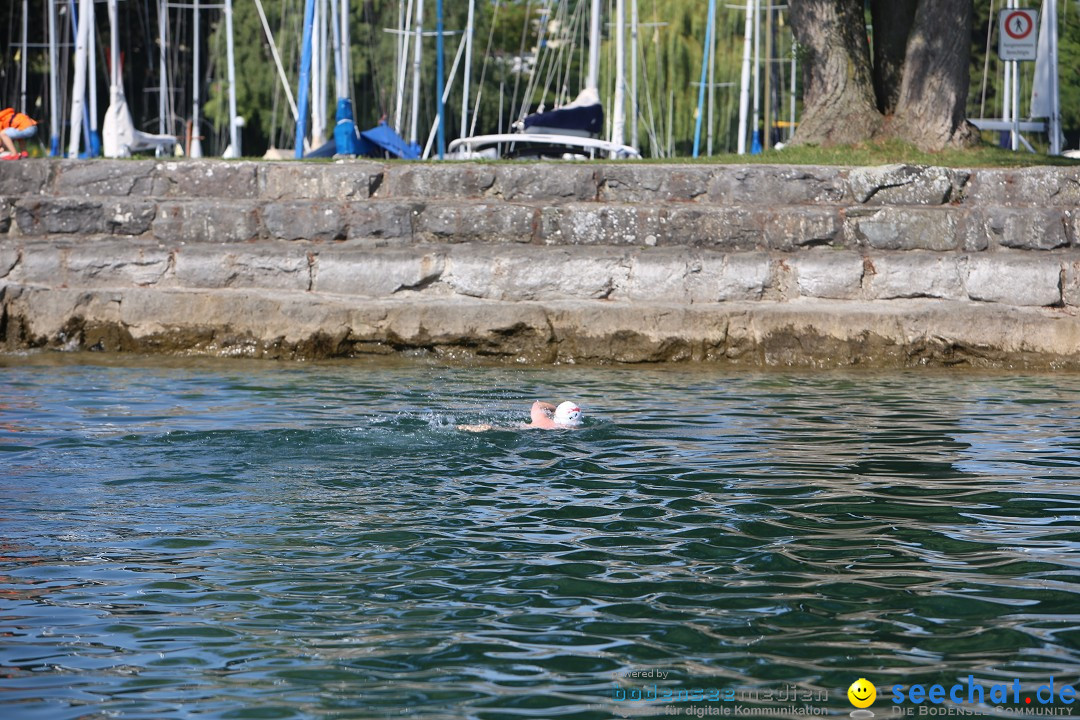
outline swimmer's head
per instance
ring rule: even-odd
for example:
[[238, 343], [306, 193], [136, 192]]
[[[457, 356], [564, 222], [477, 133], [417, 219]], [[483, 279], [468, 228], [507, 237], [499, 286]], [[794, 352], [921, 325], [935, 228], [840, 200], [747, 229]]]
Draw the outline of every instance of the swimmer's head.
[[554, 422], [560, 425], [573, 426], [577, 426], [582, 424], [582, 411], [575, 403], [567, 401], [560, 404], [556, 409], [554, 415]]

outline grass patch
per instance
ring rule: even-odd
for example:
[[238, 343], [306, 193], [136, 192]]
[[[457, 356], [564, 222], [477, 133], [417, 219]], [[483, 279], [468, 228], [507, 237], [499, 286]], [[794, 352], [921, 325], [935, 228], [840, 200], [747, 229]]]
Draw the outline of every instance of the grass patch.
[[947, 150], [937, 153], [924, 152], [912, 145], [895, 140], [846, 146], [827, 147], [809, 146], [787, 147], [780, 150], [772, 150], [756, 155], [725, 154], [695, 159], [690, 162], [730, 164], [776, 164], [866, 166], [900, 163], [964, 168], [981, 167], [1080, 166], [1080, 160], [1057, 156], [1030, 153], [1026, 151], [1012, 152], [987, 143], [970, 149]]

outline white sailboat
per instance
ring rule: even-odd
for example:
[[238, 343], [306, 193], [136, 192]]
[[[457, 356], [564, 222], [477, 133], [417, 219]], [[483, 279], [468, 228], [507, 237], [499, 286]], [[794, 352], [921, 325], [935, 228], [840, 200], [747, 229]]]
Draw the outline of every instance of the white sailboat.
[[157, 135], [143, 132], [136, 129], [126, 100], [120, 75], [117, 0], [108, 0], [108, 11], [110, 30], [110, 104], [106, 112], [103, 125], [103, 152], [106, 157], [113, 158], [128, 157], [134, 152], [159, 148], [169, 148], [176, 144], [176, 137], [161, 134]]
[[[625, 124], [621, 100], [624, 92], [624, 59], [617, 60], [620, 77], [616, 81], [616, 107], [612, 138], [606, 141], [598, 136], [603, 126], [603, 111], [598, 92], [601, 7], [600, 0], [592, 0], [590, 17], [589, 70], [585, 87], [571, 103], [551, 111], [526, 116], [520, 124], [520, 132], [490, 134], [458, 138], [449, 144], [449, 157], [453, 159], [494, 158], [501, 156], [520, 158], [590, 159], [600, 157], [616, 159], [641, 158], [636, 147], [622, 143], [622, 132]], [[622, 0], [619, 0], [618, 31], [620, 39], [624, 35], [625, 14]], [[620, 56], [623, 42], [617, 43]]]

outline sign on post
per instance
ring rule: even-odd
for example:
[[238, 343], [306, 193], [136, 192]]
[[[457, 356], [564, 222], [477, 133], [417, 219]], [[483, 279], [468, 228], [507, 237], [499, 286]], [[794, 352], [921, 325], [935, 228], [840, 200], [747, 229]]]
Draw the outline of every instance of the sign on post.
[[1001, 60], [1008, 61], [1035, 61], [1037, 54], [1037, 34], [1038, 11], [1027, 9], [1004, 9], [999, 12], [999, 40], [998, 53]]

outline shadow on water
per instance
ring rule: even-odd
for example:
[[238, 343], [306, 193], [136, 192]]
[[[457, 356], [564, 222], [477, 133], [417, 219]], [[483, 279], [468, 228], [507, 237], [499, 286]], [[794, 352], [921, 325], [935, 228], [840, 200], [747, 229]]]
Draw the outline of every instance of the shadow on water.
[[[665, 704], [648, 697], [699, 688], [718, 692], [682, 707], [721, 708], [728, 691], [776, 717], [788, 715], [792, 703], [762, 696], [772, 691], [813, 693], [813, 707], [847, 714], [846, 687], [862, 675], [876, 683], [882, 709], [892, 684], [981, 682], [1075, 682], [1080, 660], [1080, 434], [1075, 423], [1080, 377], [926, 374], [735, 374], [674, 368], [440, 368], [428, 366], [225, 364], [198, 367], [8, 364], [0, 394], [0, 451], [8, 476], [0, 486], [0, 704], [27, 717], [256, 717], [599, 718], [662, 714]], [[589, 418], [581, 431], [519, 430], [533, 398], [574, 398]], [[473, 434], [456, 426], [489, 422], [497, 429]]]

